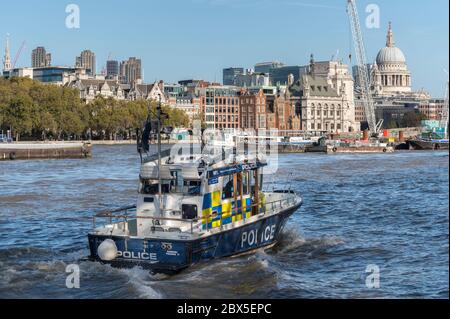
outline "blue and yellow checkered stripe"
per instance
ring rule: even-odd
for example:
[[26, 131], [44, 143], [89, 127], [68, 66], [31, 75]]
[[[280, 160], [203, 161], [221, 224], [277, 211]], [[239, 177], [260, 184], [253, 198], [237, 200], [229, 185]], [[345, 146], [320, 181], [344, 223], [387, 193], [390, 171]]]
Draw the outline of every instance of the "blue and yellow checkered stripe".
[[236, 207], [233, 200], [226, 200], [222, 203], [221, 196], [221, 191], [216, 191], [204, 195], [203, 201], [202, 220], [202, 225], [203, 229], [208, 229], [215, 228], [241, 220], [244, 218], [251, 218], [251, 210], [252, 202], [251, 198], [243, 198], [243, 204], [241, 207], [241, 200], [236, 201], [239, 208], [239, 212], [236, 212]]

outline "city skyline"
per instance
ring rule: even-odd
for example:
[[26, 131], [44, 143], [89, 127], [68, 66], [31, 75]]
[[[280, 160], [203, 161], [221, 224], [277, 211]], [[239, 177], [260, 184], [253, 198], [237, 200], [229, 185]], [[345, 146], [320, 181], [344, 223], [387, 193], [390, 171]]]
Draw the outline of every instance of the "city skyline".
[[[73, 60], [82, 50], [90, 49], [97, 55], [97, 72], [104, 67], [110, 51], [113, 60], [125, 60], [132, 55], [141, 58], [145, 81], [149, 83], [161, 79], [167, 82], [176, 82], [183, 79], [195, 78], [221, 82], [223, 68], [234, 66], [252, 69], [255, 63], [274, 60], [290, 65], [306, 65], [312, 52], [318, 61], [328, 60], [339, 51], [338, 58], [349, 64], [348, 56], [352, 43], [344, 1], [317, 1], [313, 4], [303, 1], [236, 1], [204, 0], [139, 3], [140, 11], [132, 10], [138, 6], [138, 1], [132, 1], [126, 10], [118, 10], [114, 8], [115, 1], [109, 1], [108, 14], [94, 14], [104, 5], [77, 0], [81, 13], [81, 29], [67, 29], [64, 24], [66, 16], [64, 3], [56, 5], [48, 1], [43, 1], [41, 6], [32, 12], [24, 11], [25, 22], [20, 25], [14, 24], [7, 15], [0, 23], [3, 40], [10, 33], [11, 59], [15, 55], [22, 41], [26, 41], [26, 47], [18, 60], [16, 67], [29, 67], [31, 50], [42, 45], [52, 54], [52, 65], [73, 65]], [[443, 69], [448, 69], [448, 11], [440, 8], [449, 6], [447, 1], [436, 0], [425, 5], [403, 1], [389, 2], [384, 0], [376, 2], [381, 11], [380, 29], [363, 29], [369, 62], [373, 62], [379, 49], [384, 46], [388, 21], [392, 21], [397, 45], [405, 53], [413, 78], [413, 88], [417, 90], [424, 89], [437, 97], [443, 96], [447, 77]], [[29, 2], [4, 4], [5, 9], [12, 11], [23, 10]], [[367, 14], [363, 11], [370, 1], [357, 1], [362, 21]], [[128, 20], [127, 25], [114, 23], [120, 19]], [[0, 42], [0, 50], [4, 52], [5, 40]], [[45, 21], [35, 26], [37, 19]], [[432, 14], [434, 19], [422, 18]], [[172, 7], [177, 4], [177, 11]], [[275, 8], [280, 10], [273, 14]]]

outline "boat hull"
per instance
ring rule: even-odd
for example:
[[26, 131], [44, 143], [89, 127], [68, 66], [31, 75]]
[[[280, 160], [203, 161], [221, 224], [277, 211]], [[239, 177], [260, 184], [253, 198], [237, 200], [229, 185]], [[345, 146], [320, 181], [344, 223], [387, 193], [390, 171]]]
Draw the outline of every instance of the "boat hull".
[[[119, 236], [104, 236], [92, 234], [88, 235], [90, 250], [90, 260], [96, 261], [120, 268], [131, 268], [137, 266], [150, 270], [155, 273], [176, 273], [194, 264], [214, 259], [239, 255], [252, 252], [259, 249], [270, 247], [277, 243], [288, 219], [302, 204], [301, 203], [278, 213], [241, 226], [194, 240], [168, 240], [157, 238], [138, 238]], [[106, 239], [114, 240], [118, 250], [117, 258], [112, 261], [102, 261], [97, 254], [99, 245]]]
[[449, 149], [449, 143], [447, 142], [436, 141], [418, 140], [413, 140], [409, 141], [410, 148], [416, 150], [444, 150]]

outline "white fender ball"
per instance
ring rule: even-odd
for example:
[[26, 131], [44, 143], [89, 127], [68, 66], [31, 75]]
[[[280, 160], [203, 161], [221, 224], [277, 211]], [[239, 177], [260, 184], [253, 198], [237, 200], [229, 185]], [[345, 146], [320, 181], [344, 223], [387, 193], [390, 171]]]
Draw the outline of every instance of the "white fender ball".
[[104, 261], [111, 261], [115, 259], [117, 257], [118, 251], [117, 247], [114, 241], [110, 239], [107, 239], [101, 243], [98, 247], [97, 253], [100, 259]]

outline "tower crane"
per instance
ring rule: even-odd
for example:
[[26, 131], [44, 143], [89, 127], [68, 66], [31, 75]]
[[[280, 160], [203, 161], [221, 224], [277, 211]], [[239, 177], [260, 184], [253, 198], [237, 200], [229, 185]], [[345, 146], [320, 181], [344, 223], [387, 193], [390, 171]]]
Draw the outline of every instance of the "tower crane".
[[12, 69], [14, 69], [19, 58], [26, 44], [26, 41], [23, 41], [21, 45], [14, 58], [12, 65]]
[[357, 11], [356, 0], [347, 0], [347, 11], [350, 21], [353, 39], [357, 62], [357, 66], [360, 84], [360, 90], [361, 98], [364, 108], [370, 132], [373, 137], [378, 137], [383, 121], [381, 119], [377, 124], [376, 118], [374, 101], [371, 92], [371, 82], [370, 75], [367, 69], [367, 62], [365, 48], [360, 23], [359, 16]]

